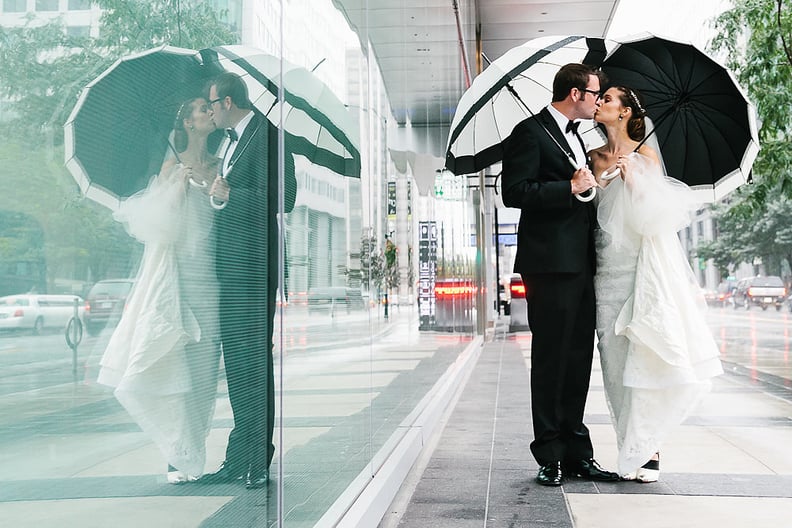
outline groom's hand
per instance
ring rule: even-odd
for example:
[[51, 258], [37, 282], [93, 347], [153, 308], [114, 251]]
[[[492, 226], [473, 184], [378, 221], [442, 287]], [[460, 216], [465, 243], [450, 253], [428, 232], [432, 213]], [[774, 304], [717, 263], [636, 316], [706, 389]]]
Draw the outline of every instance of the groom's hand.
[[222, 176], [217, 176], [212, 184], [209, 195], [214, 197], [216, 201], [221, 202], [227, 202], [229, 198], [230, 188], [226, 180]]
[[592, 188], [597, 186], [596, 180], [593, 174], [586, 165], [585, 166], [575, 171], [571, 180], [571, 192], [576, 195], [583, 193]]

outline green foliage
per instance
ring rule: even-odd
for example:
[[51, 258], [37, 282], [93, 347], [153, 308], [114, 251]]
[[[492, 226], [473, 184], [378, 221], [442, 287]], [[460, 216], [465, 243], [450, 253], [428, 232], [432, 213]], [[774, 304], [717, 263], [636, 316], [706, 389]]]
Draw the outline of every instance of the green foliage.
[[707, 259], [712, 259], [723, 276], [727, 275], [730, 268], [741, 263], [752, 263], [756, 257], [760, 257], [769, 274], [782, 275], [782, 261], [792, 264], [792, 228], [789, 221], [792, 216], [792, 200], [779, 193], [764, 198], [764, 207], [758, 210], [751, 206], [754, 199], [751, 195], [752, 187], [749, 191], [739, 193], [731, 204], [725, 205], [713, 206], [712, 212], [718, 226], [719, 233], [717, 238], [698, 247], [698, 256]]
[[397, 288], [400, 284], [400, 275], [398, 269], [398, 261], [397, 257], [398, 253], [398, 247], [388, 238], [386, 242], [384, 254], [385, 256], [385, 281], [388, 289]]
[[747, 91], [750, 99], [756, 106], [760, 125], [759, 136], [762, 149], [754, 165], [754, 178], [759, 189], [753, 196], [755, 207], [761, 207], [762, 201], [771, 190], [779, 190], [788, 196], [792, 196], [792, 108], [789, 102], [789, 95], [792, 91], [792, 55], [789, 50], [792, 43], [792, 11], [787, 0], [732, 0], [732, 8], [720, 15], [715, 22], [717, 33], [711, 44], [713, 50], [725, 53], [728, 67], [735, 72], [741, 84]]
[[379, 250], [376, 235], [364, 235], [361, 237], [360, 252], [360, 260], [362, 277], [361, 281], [369, 291], [381, 289], [384, 281], [385, 273], [384, 257]]
[[789, 205], [792, 194], [792, 106], [789, 102], [789, 95], [792, 91], [792, 14], [787, 0], [732, 0], [732, 7], [717, 17], [714, 24], [717, 31], [710, 48], [726, 58], [726, 65], [733, 71], [755, 105], [760, 126], [759, 135], [761, 150], [753, 166], [753, 184], [741, 188], [732, 195], [728, 205], [713, 208], [719, 232], [718, 239], [699, 248], [699, 256], [712, 258], [723, 274], [731, 266], [761, 258], [768, 272], [780, 273], [782, 260], [792, 265], [791, 249], [788, 240], [792, 235], [788, 227], [790, 215]]

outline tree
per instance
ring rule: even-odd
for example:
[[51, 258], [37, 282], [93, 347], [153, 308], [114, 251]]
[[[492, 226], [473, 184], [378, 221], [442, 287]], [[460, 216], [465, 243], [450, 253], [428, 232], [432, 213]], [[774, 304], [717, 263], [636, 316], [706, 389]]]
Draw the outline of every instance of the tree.
[[792, 199], [779, 195], [765, 201], [765, 208], [755, 212], [741, 204], [733, 204], [713, 206], [712, 212], [718, 226], [718, 237], [700, 246], [697, 251], [699, 258], [712, 259], [722, 275], [728, 275], [731, 268], [741, 263], [753, 263], [755, 257], [760, 257], [768, 274], [783, 275], [783, 262], [792, 267], [792, 229], [788, 220], [792, 215]]
[[238, 37], [222, 20], [223, 13], [214, 12], [207, 2], [168, 0], [93, 0], [103, 10], [98, 36], [94, 38], [69, 36], [59, 19], [45, 24], [31, 16], [24, 27], [0, 27], [0, 58], [6, 71], [14, 74], [0, 76], [0, 96], [4, 126], [0, 128], [0, 178], [12, 192], [0, 196], [0, 210], [17, 211], [33, 216], [45, 230], [45, 251], [50, 276], [65, 276], [92, 280], [129, 272], [130, 258], [137, 246], [111, 218], [109, 211], [83, 198], [63, 164], [63, 125], [76, 102], [81, 89], [122, 56], [165, 44], [194, 49], [238, 42]]
[[389, 290], [396, 288], [400, 285], [400, 277], [398, 269], [398, 249], [391, 239], [386, 237], [385, 252], [384, 250], [385, 260], [385, 281], [387, 289]]
[[384, 259], [381, 253], [378, 249], [377, 238], [375, 235], [369, 235], [365, 234], [361, 237], [360, 252], [360, 260], [362, 279], [361, 281], [368, 291], [377, 290], [381, 289], [384, 281], [385, 273]]
[[[750, 206], [761, 207], [766, 197], [779, 190], [788, 196], [792, 195], [792, 107], [789, 103], [789, 95], [792, 91], [792, 13], [786, 0], [732, 0], [732, 7], [715, 19], [716, 36], [710, 45], [714, 51], [725, 52], [727, 66], [736, 73], [739, 80], [756, 106], [760, 124], [759, 137], [762, 150], [756, 160], [753, 171], [756, 189], [751, 194]], [[782, 9], [785, 2], [788, 9]]]
[[[732, 6], [715, 19], [716, 35], [711, 44], [710, 48], [726, 57], [726, 65], [734, 72], [756, 107], [760, 124], [759, 137], [761, 150], [753, 166], [753, 184], [744, 186], [733, 193], [726, 209], [716, 209], [715, 216], [720, 237], [699, 249], [699, 256], [713, 258], [721, 271], [742, 262], [753, 262], [755, 257], [761, 257], [767, 268], [777, 268], [783, 260], [790, 262], [788, 247], [775, 241], [786, 237], [784, 230], [774, 228], [788, 224], [788, 216], [774, 217], [786, 209], [785, 201], [792, 196], [792, 107], [789, 103], [789, 95], [792, 91], [792, 12], [784, 7], [785, 0], [732, 0]], [[761, 231], [772, 226], [772, 232]]]

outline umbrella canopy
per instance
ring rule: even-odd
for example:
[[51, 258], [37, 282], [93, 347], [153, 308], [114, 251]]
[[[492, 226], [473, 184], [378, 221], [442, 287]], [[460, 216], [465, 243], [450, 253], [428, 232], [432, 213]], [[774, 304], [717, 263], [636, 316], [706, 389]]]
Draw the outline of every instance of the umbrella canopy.
[[193, 50], [164, 46], [120, 59], [84, 88], [65, 125], [65, 149], [66, 165], [86, 196], [112, 209], [116, 208], [120, 200], [132, 195], [147, 184], [151, 176], [159, 170], [168, 150], [168, 139], [180, 104], [186, 99], [200, 94], [209, 72], [202, 67], [200, 57]]
[[[605, 42], [601, 39], [572, 36], [565, 37], [554, 36], [535, 39], [510, 50], [493, 62], [475, 79], [470, 87], [461, 97], [451, 125], [446, 153], [446, 168], [458, 175], [476, 172], [502, 160], [503, 156], [502, 142], [509, 136], [516, 125], [551, 102], [553, 78], [562, 65], [569, 63], [601, 64], [606, 55]], [[510, 87], [514, 90], [521, 101], [515, 96]], [[593, 126], [580, 128], [591, 130]]]
[[[269, 118], [276, 126], [280, 126], [282, 110], [287, 151], [304, 156], [312, 162], [345, 176], [359, 177], [361, 166], [358, 128], [357, 123], [347, 108], [321, 80], [308, 70], [253, 48], [235, 45], [217, 47], [202, 51], [205, 62], [225, 71], [230, 71], [239, 74], [246, 83], [250, 98], [256, 108]], [[278, 87], [282, 84], [284, 92], [283, 105], [278, 104]]]
[[639, 91], [643, 97], [647, 114], [652, 120], [655, 128], [647, 131], [655, 136], [668, 175], [682, 181], [695, 190], [704, 199], [711, 201], [717, 200], [748, 180], [751, 167], [759, 151], [759, 145], [755, 110], [730, 72], [692, 44], [679, 42], [649, 34], [644, 34], [617, 42], [600, 67], [608, 76], [611, 85], [624, 85]]

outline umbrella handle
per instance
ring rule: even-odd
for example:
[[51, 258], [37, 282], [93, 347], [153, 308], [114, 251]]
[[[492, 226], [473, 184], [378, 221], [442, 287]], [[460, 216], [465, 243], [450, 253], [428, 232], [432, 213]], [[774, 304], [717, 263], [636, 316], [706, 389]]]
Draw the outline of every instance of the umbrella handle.
[[596, 188], [593, 187], [584, 192], [589, 194], [583, 195], [583, 193], [574, 195], [578, 200], [582, 202], [590, 202], [595, 198], [596, 194]]
[[602, 180], [607, 181], [611, 180], [620, 175], [620, 168], [615, 168], [612, 172], [608, 172], [607, 170], [602, 173], [600, 177]]
[[210, 204], [212, 208], [216, 210], [220, 210], [224, 209], [227, 205], [227, 202], [219, 202], [219, 203], [215, 201], [215, 198], [212, 194], [209, 198]]
[[199, 182], [195, 180], [191, 177], [189, 177], [188, 180], [189, 184], [195, 187], [201, 188], [205, 188], [209, 185], [205, 182]]

